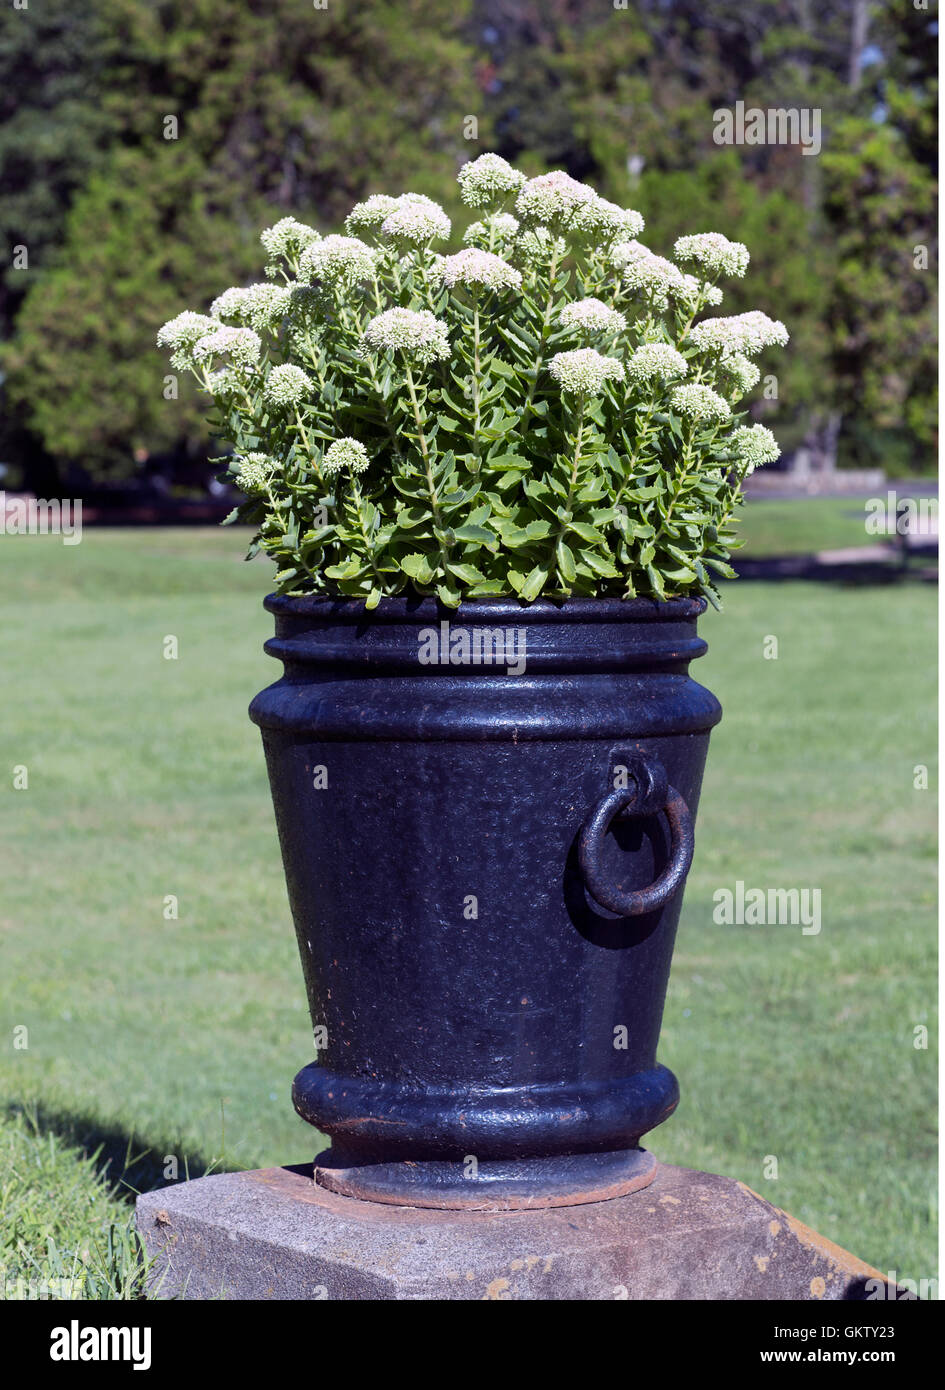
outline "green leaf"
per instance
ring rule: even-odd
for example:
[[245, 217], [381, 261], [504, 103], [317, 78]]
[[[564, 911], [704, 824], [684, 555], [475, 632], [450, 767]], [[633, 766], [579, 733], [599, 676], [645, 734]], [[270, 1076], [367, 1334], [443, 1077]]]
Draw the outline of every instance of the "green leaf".
[[466, 563], [458, 563], [448, 562], [446, 567], [449, 572], [467, 585], [471, 585], [485, 581], [486, 576], [473, 565]]
[[347, 580], [359, 577], [365, 569], [362, 559], [354, 557], [340, 564], [330, 566], [324, 571], [327, 577], [340, 580]]
[[530, 471], [533, 465], [531, 461], [513, 453], [504, 453], [490, 457], [487, 461], [489, 467], [504, 471], [513, 469], [523, 472]]
[[496, 579], [477, 584], [467, 590], [466, 597], [481, 597], [500, 596], [507, 593], [506, 586], [501, 579]]
[[583, 540], [592, 544], [600, 542], [602, 538], [600, 534], [594, 526], [584, 523], [572, 521], [569, 525], [569, 530]]
[[536, 565], [527, 577], [522, 585], [520, 592], [522, 598], [530, 602], [537, 598], [549, 578], [550, 570], [542, 565]]
[[574, 555], [563, 539], [559, 538], [556, 544], [556, 554], [559, 571], [568, 583], [573, 583], [576, 577], [576, 572]]
[[722, 576], [729, 579], [737, 579], [737, 572], [732, 566], [714, 558], [707, 556], [704, 559], [704, 563], [709, 566]]
[[452, 608], [458, 607], [461, 601], [462, 595], [460, 590], [444, 582], [440, 582], [436, 587], [436, 592], [442, 603], [446, 606]]
[[603, 577], [614, 578], [619, 577], [619, 573], [610, 557], [590, 550], [582, 550], [580, 554], [583, 561], [597, 574]]
[[647, 564], [645, 568], [652, 587], [655, 594], [661, 599], [666, 598], [666, 591], [661, 577], [651, 564]]
[[484, 545], [493, 550], [497, 548], [497, 539], [494, 533], [479, 525], [468, 523], [453, 529], [453, 535], [457, 541]]
[[400, 560], [400, 567], [410, 578], [423, 585], [429, 585], [434, 578], [435, 572], [428, 559], [425, 555], [418, 553], [411, 553]]

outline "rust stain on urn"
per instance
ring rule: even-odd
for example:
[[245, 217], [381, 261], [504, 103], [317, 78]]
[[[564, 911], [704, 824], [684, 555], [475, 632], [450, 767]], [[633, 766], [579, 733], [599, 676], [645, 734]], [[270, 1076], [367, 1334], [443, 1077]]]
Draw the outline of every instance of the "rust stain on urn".
[[504, 1301], [508, 1299], [511, 1286], [508, 1280], [500, 1277], [493, 1280], [487, 1287], [482, 1301]]

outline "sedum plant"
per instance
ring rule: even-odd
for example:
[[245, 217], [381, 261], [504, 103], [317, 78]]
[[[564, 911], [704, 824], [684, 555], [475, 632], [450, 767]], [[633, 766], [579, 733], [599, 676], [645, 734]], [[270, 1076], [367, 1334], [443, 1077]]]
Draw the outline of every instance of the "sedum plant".
[[276, 588], [283, 593], [355, 596], [372, 608], [386, 594], [434, 595], [451, 608], [467, 597], [666, 596], [700, 592], [716, 602], [715, 577], [733, 575], [728, 562], [737, 537], [732, 523], [745, 477], [780, 452], [769, 429], [745, 423], [740, 403], [761, 378], [754, 356], [788, 339], [784, 325], [757, 311], [724, 318], [710, 313], [722, 302], [721, 280], [746, 274], [748, 250], [716, 233], [681, 237], [667, 260], [638, 241], [644, 220], [559, 171], [529, 179], [495, 154], [485, 154], [459, 170], [462, 199], [476, 214], [457, 251], [442, 255], [452, 227], [442, 208], [422, 195], [373, 196], [351, 209], [343, 235], [324, 235], [288, 216], [262, 233], [266, 281], [224, 291], [205, 315], [187, 311], [163, 326], [158, 337], [177, 369], [191, 370], [215, 404], [214, 428], [233, 448], [225, 474], [247, 497], [228, 519], [257, 527], [249, 555], [262, 549], [277, 563]]

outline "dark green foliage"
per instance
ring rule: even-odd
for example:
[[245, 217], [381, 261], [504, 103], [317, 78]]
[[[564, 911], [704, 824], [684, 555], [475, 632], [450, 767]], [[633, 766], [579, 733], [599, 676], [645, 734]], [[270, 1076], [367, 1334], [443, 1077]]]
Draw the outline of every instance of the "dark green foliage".
[[[154, 332], [182, 301], [203, 299], [222, 282], [239, 283], [258, 253], [258, 230], [280, 212], [304, 206], [316, 222], [338, 218], [363, 191], [410, 185], [422, 192], [455, 197], [454, 169], [467, 152], [462, 117], [477, 108], [470, 51], [456, 36], [467, 8], [450, 0], [415, 0], [397, 5], [334, 0], [323, 10], [295, 0], [249, 5], [242, 0], [171, 0], [155, 6], [136, 0], [98, 0], [93, 21], [62, 2], [58, 27], [43, 21], [67, 56], [35, 39], [32, 14], [5, 10], [0, 21], [0, 84], [22, 93], [23, 101], [0, 143], [6, 173], [23, 157], [22, 193], [7, 216], [8, 235], [30, 245], [30, 270], [8, 273], [26, 294], [4, 362], [8, 403], [58, 457], [79, 461], [95, 473], [131, 473], [135, 445], [154, 450], [204, 432], [195, 396], [165, 400], [166, 367], [154, 347]], [[40, 160], [37, 130], [64, 158]], [[83, 186], [66, 221], [62, 219], [75, 186]]]
[[[40, 450], [98, 473], [129, 474], [135, 450], [199, 444], [204, 435], [196, 400], [165, 401], [162, 365], [151, 347], [154, 326], [181, 302], [197, 302], [215, 285], [247, 274], [259, 228], [284, 211], [330, 226], [365, 192], [413, 187], [455, 208], [450, 182], [457, 163], [493, 147], [531, 172], [559, 166], [644, 212], [653, 246], [667, 246], [681, 230], [716, 229], [751, 245], [756, 279], [792, 330], [793, 346], [753, 413], [774, 420], [787, 447], [803, 443], [822, 461], [914, 472], [927, 469], [934, 448], [935, 388], [932, 352], [937, 245], [935, 233], [936, 9], [861, 0], [629, 0], [625, 10], [599, 0], [332, 0], [321, 10], [303, 0], [162, 0], [97, 0], [90, 6], [44, 0], [0, 11], [0, 169], [7, 265], [0, 294], [5, 382], [0, 457], [35, 470]], [[823, 152], [812, 158], [789, 146], [723, 148], [713, 142], [713, 112], [741, 100], [749, 106], [813, 107], [822, 113]], [[13, 268], [12, 247], [27, 246], [29, 269]], [[164, 140], [167, 116], [179, 121], [178, 139]]]

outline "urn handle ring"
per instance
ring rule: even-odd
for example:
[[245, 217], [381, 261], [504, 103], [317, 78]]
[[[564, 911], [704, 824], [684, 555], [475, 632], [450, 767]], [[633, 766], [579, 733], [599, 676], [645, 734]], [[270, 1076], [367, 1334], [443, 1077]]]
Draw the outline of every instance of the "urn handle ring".
[[[638, 916], [662, 907], [682, 885], [691, 865], [694, 848], [694, 831], [689, 809], [681, 793], [669, 784], [665, 770], [658, 760], [638, 756], [628, 760], [628, 786], [608, 792], [594, 807], [585, 821], [578, 839], [578, 858], [587, 889], [598, 905], [622, 916]], [[670, 830], [671, 847], [668, 865], [654, 882], [642, 889], [625, 891], [609, 880], [602, 867], [603, 843], [612, 823], [617, 817], [644, 818], [661, 813], [665, 814]]]

